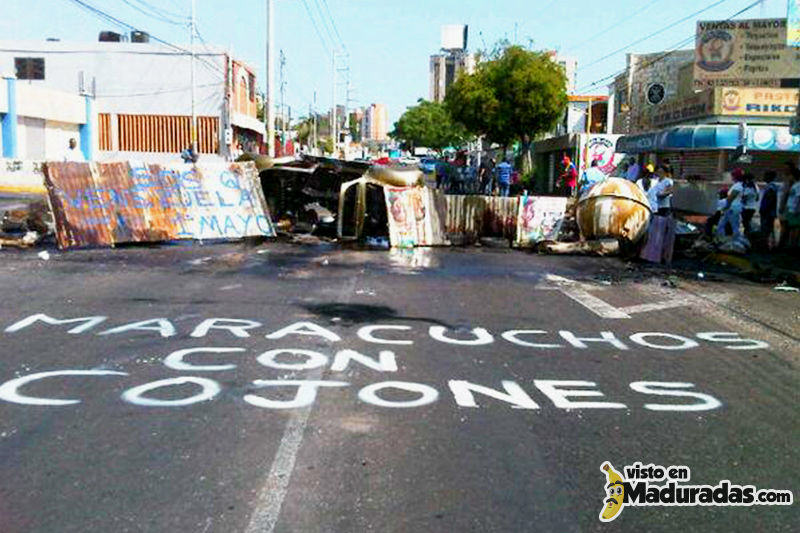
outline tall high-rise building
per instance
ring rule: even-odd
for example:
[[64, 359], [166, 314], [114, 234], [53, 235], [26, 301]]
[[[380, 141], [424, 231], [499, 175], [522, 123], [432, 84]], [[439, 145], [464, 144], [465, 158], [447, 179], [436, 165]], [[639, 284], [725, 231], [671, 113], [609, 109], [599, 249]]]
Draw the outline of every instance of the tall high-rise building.
[[560, 55], [557, 51], [550, 51], [549, 54], [552, 60], [563, 68], [567, 79], [567, 85], [566, 90], [568, 94], [574, 94], [576, 89], [577, 73], [577, 59], [570, 57]]
[[430, 101], [439, 102], [443, 102], [448, 88], [452, 85], [460, 74], [464, 72], [469, 73], [474, 72], [475, 62], [474, 56], [462, 50], [456, 50], [430, 56], [430, 82], [429, 97]]
[[361, 132], [363, 141], [385, 141], [388, 137], [388, 113], [385, 105], [373, 103], [365, 109], [362, 121], [362, 127]]
[[468, 25], [446, 25], [441, 27], [441, 52], [430, 56], [429, 71], [430, 75], [429, 92], [429, 101], [443, 102], [448, 88], [453, 84], [462, 72], [474, 73], [475, 57], [467, 52], [468, 32]]

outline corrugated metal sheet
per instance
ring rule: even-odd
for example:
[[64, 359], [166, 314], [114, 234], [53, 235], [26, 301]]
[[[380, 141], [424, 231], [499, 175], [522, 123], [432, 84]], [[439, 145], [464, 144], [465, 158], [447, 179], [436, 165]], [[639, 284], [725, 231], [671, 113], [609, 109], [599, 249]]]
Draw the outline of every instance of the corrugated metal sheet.
[[218, 239], [260, 235], [275, 236], [255, 166], [252, 162], [200, 166], [180, 165], [165, 167], [124, 162], [98, 164], [92, 163], [56, 162], [46, 164], [45, 179], [55, 218], [57, 242], [61, 248], [111, 245], [127, 242], [162, 241], [181, 239]]
[[110, 114], [102, 113], [98, 115], [98, 139], [99, 149], [103, 151], [108, 151], [112, 150], [111, 129], [111, 119]]
[[[117, 115], [119, 145], [118, 150], [122, 151], [175, 153], [179, 153], [190, 145], [191, 137], [191, 117], [185, 116], [145, 115]], [[203, 153], [217, 153], [219, 144], [219, 121], [217, 117], [200, 116], [198, 120], [198, 152]], [[104, 124], [101, 119], [100, 128], [101, 150], [111, 150], [110, 131], [110, 118], [107, 127], [109, 132], [107, 145], [110, 148], [104, 148], [102, 144]]]
[[447, 209], [446, 230], [450, 239], [471, 241], [483, 236], [504, 237], [510, 239], [516, 238], [519, 199], [515, 197], [501, 197], [469, 195], [445, 195]]

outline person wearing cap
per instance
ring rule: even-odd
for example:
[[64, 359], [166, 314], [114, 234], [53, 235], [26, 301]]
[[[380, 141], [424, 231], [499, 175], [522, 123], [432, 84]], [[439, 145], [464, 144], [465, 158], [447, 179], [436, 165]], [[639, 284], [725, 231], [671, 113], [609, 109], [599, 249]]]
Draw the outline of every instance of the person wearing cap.
[[562, 185], [566, 186], [569, 192], [569, 196], [572, 196], [577, 184], [578, 171], [575, 165], [565, 153], [562, 158], [563, 170], [559, 180]]
[[657, 185], [658, 177], [655, 173], [655, 167], [652, 163], [648, 163], [642, 168], [641, 175], [641, 179], [649, 179], [653, 185]]
[[652, 215], [658, 214], [658, 199], [656, 194], [658, 190], [656, 186], [657, 182], [656, 176], [650, 174], [645, 172], [641, 178], [637, 180], [636, 184], [645, 194], [647, 196]]

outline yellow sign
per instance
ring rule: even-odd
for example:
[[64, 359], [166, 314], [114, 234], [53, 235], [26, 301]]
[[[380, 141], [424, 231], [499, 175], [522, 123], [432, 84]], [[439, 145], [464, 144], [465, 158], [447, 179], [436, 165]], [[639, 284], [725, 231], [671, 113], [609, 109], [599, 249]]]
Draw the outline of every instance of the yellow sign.
[[787, 47], [787, 18], [720, 21], [701, 21], [697, 23], [694, 75], [695, 88], [726, 86], [749, 87], [759, 86], [780, 87], [780, 80], [800, 78], [800, 49]]
[[748, 88], [717, 88], [715, 98], [715, 114], [720, 115], [745, 116], [790, 117], [797, 113], [798, 95], [798, 89]]

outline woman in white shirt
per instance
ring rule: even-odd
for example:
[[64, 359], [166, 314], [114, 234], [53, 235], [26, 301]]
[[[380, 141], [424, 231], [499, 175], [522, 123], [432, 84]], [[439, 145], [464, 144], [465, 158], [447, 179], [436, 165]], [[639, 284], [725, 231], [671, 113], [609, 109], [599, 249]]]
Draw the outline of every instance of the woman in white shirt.
[[658, 190], [657, 183], [658, 185], [658, 177], [646, 170], [645, 171], [644, 175], [635, 182], [646, 195], [648, 199], [652, 214], [656, 214], [658, 211], [658, 200], [657, 196]]
[[674, 183], [669, 168], [665, 165], [659, 165], [657, 172], [659, 179], [656, 195], [658, 200], [658, 215], [667, 217], [671, 215], [671, 200], [673, 193], [673, 189]]

